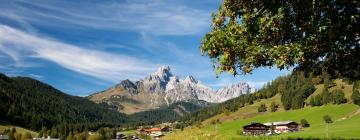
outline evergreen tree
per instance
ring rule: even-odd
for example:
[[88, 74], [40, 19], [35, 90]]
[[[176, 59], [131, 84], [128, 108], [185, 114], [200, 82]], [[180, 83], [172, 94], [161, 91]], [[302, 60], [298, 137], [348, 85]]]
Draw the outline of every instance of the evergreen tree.
[[323, 98], [321, 94], [319, 94], [315, 96], [314, 101], [314, 106], [319, 106], [323, 105], [322, 100]]
[[330, 94], [327, 88], [325, 86], [324, 89], [322, 93], [322, 104], [327, 104], [331, 102], [331, 99]]
[[72, 134], [71, 130], [66, 138], [66, 140], [75, 140], [74, 137], [73, 132]]

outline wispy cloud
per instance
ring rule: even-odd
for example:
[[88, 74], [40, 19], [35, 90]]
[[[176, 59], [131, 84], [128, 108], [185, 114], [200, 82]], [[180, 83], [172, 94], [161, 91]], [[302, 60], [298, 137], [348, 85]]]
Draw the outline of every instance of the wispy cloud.
[[145, 60], [140, 60], [136, 58], [119, 54], [115, 54], [94, 50], [88, 50], [75, 45], [65, 43], [49, 38], [24, 32], [8, 26], [0, 24], [0, 51], [9, 56], [16, 61], [23, 60], [23, 57], [32, 56], [30, 57], [44, 59], [55, 63], [63, 67], [73, 71], [92, 76], [105, 80], [115, 82], [124, 78], [137, 79], [157, 68]]
[[49, 26], [62, 26], [83, 28], [84, 27], [99, 29], [120, 30], [129, 30], [148, 33], [156, 35], [190, 35], [202, 33], [208, 29], [210, 21], [210, 11], [205, 11], [197, 9], [184, 5], [180, 5], [174, 2], [162, 0], [148, 0], [144, 1], [132, 0], [128, 0], [123, 2], [115, 1], [101, 3], [83, 2], [72, 3], [60, 1], [35, 1], [17, 1], [9, 3], [7, 7], [4, 7], [1, 11], [0, 16], [20, 21], [26, 26], [28, 26], [25, 21], [33, 22], [39, 24], [43, 24]]

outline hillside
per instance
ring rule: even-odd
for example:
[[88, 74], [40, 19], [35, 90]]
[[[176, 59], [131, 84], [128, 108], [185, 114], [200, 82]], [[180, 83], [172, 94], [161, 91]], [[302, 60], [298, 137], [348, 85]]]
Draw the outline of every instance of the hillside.
[[5, 122], [9, 124], [19, 126], [33, 130], [40, 130], [44, 127], [46, 129], [56, 128], [61, 130], [59, 134], [60, 136], [61, 132], [67, 133], [69, 127], [75, 130], [79, 131], [95, 129], [102, 126], [112, 126], [124, 124], [130, 122], [128, 117], [124, 114], [119, 113], [115, 111], [108, 110], [106, 105], [105, 107], [81, 97], [73, 96], [68, 95], [42, 82], [30, 78], [22, 77], [8, 77], [0, 73], [0, 115], [0, 122]]
[[[300, 137], [305, 138], [313, 137], [312, 138], [325, 138], [325, 124], [322, 119], [322, 115], [327, 115], [331, 116], [334, 121], [329, 127], [329, 131], [330, 137], [352, 138], [360, 138], [358, 134], [360, 130], [360, 114], [356, 113], [360, 109], [358, 106], [351, 104], [344, 104], [342, 105], [332, 105], [317, 107], [309, 107], [297, 110], [287, 111], [282, 111], [271, 113], [259, 114], [249, 118], [243, 118], [235, 120], [229, 121], [224, 122], [219, 124], [204, 124], [200, 127], [192, 126], [184, 129], [184, 131], [178, 131], [170, 135], [165, 137], [165, 139], [174, 140], [187, 138], [190, 139], [203, 139], [205, 140], [210, 138], [219, 139], [250, 139], [255, 138], [251, 136], [247, 136], [239, 135], [237, 131], [242, 131], [242, 126], [246, 125], [252, 122], [259, 122], [263, 123], [268, 122], [275, 121], [292, 120], [298, 122], [302, 119], [306, 119], [310, 123], [310, 127], [302, 130], [303, 131], [273, 136], [269, 138], [279, 139], [280, 137], [285, 138], [291, 137], [296, 138]], [[191, 137], [184, 137], [189, 136]]]
[[[298, 132], [278, 135], [278, 136], [265, 137], [266, 139], [293, 138], [310, 138], [325, 138], [325, 124], [322, 116], [327, 115], [331, 116], [334, 122], [330, 126], [329, 132], [331, 137], [352, 138], [360, 138], [357, 132], [360, 130], [360, 128], [354, 128], [360, 125], [360, 107], [352, 103], [352, 101], [350, 97], [353, 91], [353, 84], [340, 79], [336, 79], [331, 81], [323, 77], [321, 80], [313, 77], [308, 78], [300, 73], [278, 78], [264, 86], [259, 92], [249, 95], [244, 95], [229, 101], [199, 111], [183, 120], [183, 124], [190, 124], [190, 126], [185, 128], [184, 131], [178, 131], [170, 135], [165, 137], [165, 139], [225, 139], [257, 139], [258, 137], [239, 135], [243, 131], [242, 127], [253, 122], [258, 122], [263, 123], [267, 122], [292, 120], [300, 123], [300, 119], [305, 119], [310, 123], [310, 127]], [[315, 105], [309, 102], [311, 97], [321, 96], [321, 102], [328, 102], [324, 105]], [[274, 112], [270, 112], [270, 105], [273, 103], [277, 104], [279, 108]], [[269, 108], [264, 112], [259, 112], [258, 109], [262, 103]], [[287, 99], [291, 99], [290, 106], [285, 107], [289, 102]], [[339, 96], [338, 92], [342, 91], [343, 95]], [[337, 102], [339, 98], [343, 102]], [[290, 98], [283, 98], [290, 95]], [[324, 87], [328, 87], [326, 91]], [[300, 95], [299, 99], [295, 100]], [[310, 83], [305, 81], [312, 81]], [[314, 88], [311, 90], [307, 89]]]

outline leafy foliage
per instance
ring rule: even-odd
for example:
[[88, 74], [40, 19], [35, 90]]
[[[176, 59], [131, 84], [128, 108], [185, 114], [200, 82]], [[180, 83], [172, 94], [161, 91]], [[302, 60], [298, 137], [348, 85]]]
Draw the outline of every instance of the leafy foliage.
[[356, 87], [354, 84], [353, 92], [351, 96], [351, 98], [354, 104], [360, 105], [360, 94], [358, 89], [354, 87]]
[[310, 127], [310, 125], [306, 119], [301, 119], [300, 123], [302, 127], [306, 128], [309, 127]]
[[266, 112], [267, 110], [267, 108], [265, 104], [261, 104], [258, 108], [258, 112]]
[[330, 1], [326, 0], [319, 0], [315, 1], [307, 0], [301, 0], [295, 1], [291, 0], [271, 1], [255, 0], [251, 1], [243, 0], [224, 0], [218, 12], [212, 15], [212, 31], [204, 36], [201, 46], [201, 52], [211, 58], [218, 74], [226, 70], [234, 75], [251, 73], [253, 69], [266, 66], [272, 67], [274, 65], [281, 69], [287, 68], [295, 66], [297, 70], [312, 71], [316, 73], [324, 70], [333, 76], [338, 76], [356, 79], [360, 78], [360, 41], [360, 18], [359, 11], [360, 1], [352, 0], [334, 0]]
[[330, 116], [328, 115], [327, 115], [323, 116], [323, 118], [324, 122], [328, 124], [329, 123], [333, 123], [333, 122]]
[[331, 95], [331, 99], [334, 104], [339, 104], [346, 103], [347, 101], [347, 99], [346, 99], [343, 91], [339, 89], [332, 91]]
[[270, 109], [272, 109], [269, 111], [273, 112], [276, 112], [278, 108], [278, 104], [277, 104], [274, 102], [273, 101], [270, 105]]

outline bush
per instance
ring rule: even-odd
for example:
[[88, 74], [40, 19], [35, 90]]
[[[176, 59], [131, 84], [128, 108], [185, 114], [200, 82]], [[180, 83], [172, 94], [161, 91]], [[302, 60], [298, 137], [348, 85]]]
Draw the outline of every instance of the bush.
[[325, 115], [324, 117], [323, 115], [323, 119], [325, 123], [332, 123], [333, 122], [330, 116], [329, 115]]
[[310, 127], [310, 125], [307, 120], [303, 119], [301, 119], [301, 126], [304, 128]]
[[274, 102], [272, 102], [270, 106], [271, 110], [271, 112], [276, 112], [278, 108], [278, 104], [277, 104]]
[[332, 102], [335, 104], [339, 104], [346, 103], [347, 101], [347, 99], [346, 99], [343, 91], [338, 89], [333, 91], [331, 96], [332, 98]]
[[360, 105], [360, 94], [358, 90], [359, 89], [353, 88], [353, 92], [351, 96], [351, 98], [354, 104], [359, 105]]
[[266, 112], [267, 110], [267, 108], [265, 104], [261, 104], [258, 109], [258, 112]]

